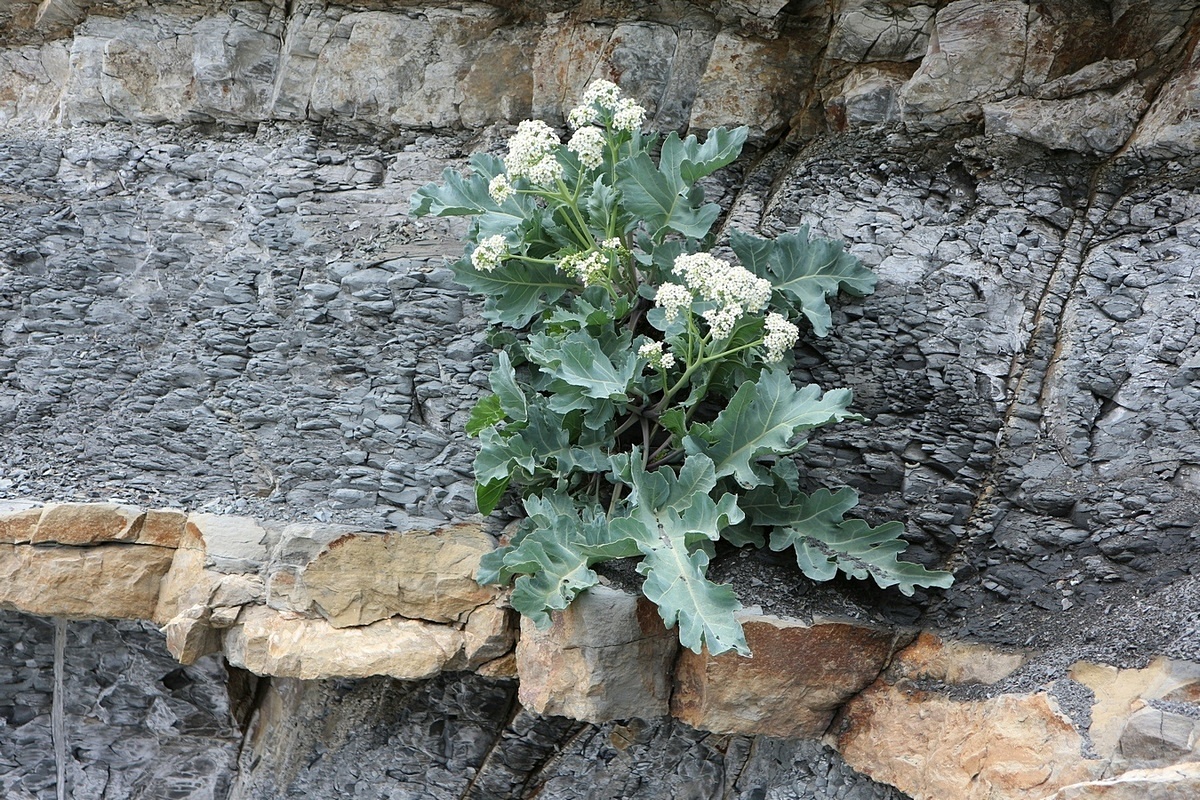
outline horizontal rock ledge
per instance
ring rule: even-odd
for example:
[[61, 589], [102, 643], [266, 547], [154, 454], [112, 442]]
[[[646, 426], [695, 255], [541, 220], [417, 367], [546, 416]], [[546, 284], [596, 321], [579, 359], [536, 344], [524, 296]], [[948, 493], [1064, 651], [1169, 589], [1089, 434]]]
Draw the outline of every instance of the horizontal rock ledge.
[[[753, 658], [683, 651], [646, 599], [607, 586], [592, 587], [542, 631], [522, 619], [519, 644], [515, 615], [502, 592], [473, 582], [479, 559], [494, 543], [476, 524], [436, 525], [404, 531], [373, 532], [328, 525], [277, 525], [244, 518], [101, 503], [12, 507], [0, 513], [0, 607], [43, 616], [149, 619], [163, 627], [169, 652], [185, 664], [212, 652], [255, 674], [302, 680], [382, 675], [418, 681], [446, 671], [474, 670], [491, 677], [520, 679], [520, 702], [533, 712], [594, 722], [671, 715], [691, 726], [718, 733], [786, 738], [825, 738], [853, 768], [919, 799], [1022, 800], [1193, 796], [1200, 753], [1200, 664], [1161, 658], [1138, 670], [1080, 662], [1059, 674], [1039, 673], [1040, 686], [1006, 691], [998, 688], [1028, 665], [1032, 655], [838, 619], [799, 620], [747, 612], [741, 616]], [[1064, 708], [1057, 687], [1076, 686], [1076, 708]]]

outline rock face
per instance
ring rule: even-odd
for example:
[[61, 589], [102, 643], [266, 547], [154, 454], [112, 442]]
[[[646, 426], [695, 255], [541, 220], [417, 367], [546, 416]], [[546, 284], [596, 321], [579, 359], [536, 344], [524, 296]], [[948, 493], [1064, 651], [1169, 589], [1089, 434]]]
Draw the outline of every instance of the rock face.
[[672, 714], [692, 726], [721, 733], [759, 734], [787, 738], [818, 738], [824, 734], [836, 710], [875, 679], [891, 657], [896, 645], [896, 633], [837, 622], [816, 622], [810, 626], [765, 616], [744, 619], [745, 636], [754, 656], [749, 659], [729, 653], [716, 657], [684, 650], [675, 669], [676, 688], [672, 696]]
[[[861, 772], [892, 782], [913, 797], [1191, 796], [1195, 775], [1200, 439], [1200, 345], [1195, 324], [1200, 236], [1196, 175], [1200, 12], [1195, 2], [933, 2], [526, 3], [90, 3], [15, 1], [0, 6], [0, 495], [0, 606], [49, 615], [148, 618], [165, 627], [165, 642], [136, 623], [72, 622], [106, 653], [166, 647], [188, 665], [98, 655], [69, 712], [94, 749], [74, 748], [77, 797], [494, 796], [900, 797]], [[530, 631], [522, 674], [504, 599], [467, 582], [485, 537], [472, 523], [471, 444], [461, 430], [491, 361], [478, 310], [441, 265], [461, 250], [459, 225], [405, 219], [410, 192], [477, 151], [499, 152], [512, 122], [534, 113], [558, 123], [593, 77], [616, 79], [647, 106], [657, 129], [748, 124], [754, 151], [704, 186], [725, 211], [721, 225], [771, 235], [803, 226], [843, 239], [881, 278], [875, 295], [839, 302], [832, 336], [801, 343], [795, 378], [851, 387], [869, 424], [824, 432], [799, 455], [813, 486], [854, 485], [870, 520], [903, 519], [912, 557], [956, 570], [955, 588], [909, 601], [848, 586], [814, 587], [772, 557], [720, 556], [712, 569], [761, 606], [782, 652], [799, 653], [823, 616], [898, 642], [927, 630], [888, 665], [882, 637], [838, 686], [818, 668], [804, 681], [764, 659], [747, 667], [684, 654], [670, 680], [660, 680], [668, 642], [629, 598], [590, 635], [562, 623], [542, 640]], [[48, 797], [45, 624], [10, 614], [1, 641], [0, 728], [0, 787], [11, 797]], [[199, 715], [161, 694], [167, 675], [207, 670], [217, 652], [277, 678], [245, 702], [259, 716], [235, 771], [228, 718]], [[136, 675], [119, 713], [90, 711], [129, 690], [107, 670]], [[675, 718], [616, 721], [666, 710], [725, 733], [702, 733]], [[108, 768], [100, 755], [124, 740], [135, 755]], [[821, 733], [841, 749], [769, 736]], [[90, 739], [106, 713], [115, 738]], [[422, 541], [424, 567], [400, 555]]]

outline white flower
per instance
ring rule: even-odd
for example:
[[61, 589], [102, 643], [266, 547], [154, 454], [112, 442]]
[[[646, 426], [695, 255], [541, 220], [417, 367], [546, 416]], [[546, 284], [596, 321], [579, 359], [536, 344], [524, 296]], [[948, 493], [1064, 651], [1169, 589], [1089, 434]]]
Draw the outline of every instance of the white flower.
[[508, 246], [504, 236], [500, 235], [494, 235], [481, 241], [471, 255], [472, 264], [476, 269], [486, 272], [491, 272], [503, 262], [508, 257]]
[[571, 110], [568, 114], [568, 122], [572, 128], [580, 128], [599, 121], [599, 108], [614, 114], [620, 99], [620, 89], [612, 82], [605, 80], [596, 80], [585, 91], [579, 105]]
[[502, 204], [513, 195], [513, 188], [507, 176], [501, 173], [490, 180], [488, 190], [489, 194], [496, 203]]
[[635, 132], [640, 130], [645, 119], [646, 111], [640, 104], [626, 97], [618, 102], [613, 115], [613, 127], [618, 130], [630, 132]]
[[768, 313], [765, 320], [766, 335], [764, 339], [764, 345], [766, 349], [765, 360], [769, 363], [777, 362], [794, 346], [798, 338], [798, 328], [781, 315], [774, 313]]
[[566, 274], [578, 279], [586, 286], [590, 286], [607, 281], [609, 264], [607, 259], [598, 252], [592, 251], [588, 253], [574, 253], [563, 258], [559, 264], [559, 269]]
[[614, 110], [621, 97], [621, 91], [617, 85], [604, 79], [597, 79], [585, 91], [581, 104], [585, 106], [596, 104], [609, 110]]
[[545, 185], [552, 183], [561, 173], [553, 154], [554, 148], [560, 144], [557, 134], [542, 120], [527, 120], [520, 123], [516, 132], [509, 142], [509, 150], [504, 160], [507, 171], [513, 179], [525, 177], [538, 184]]
[[584, 167], [590, 169], [600, 166], [603, 162], [603, 158], [605, 143], [603, 132], [598, 128], [593, 126], [586, 126], [576, 131], [567, 145], [568, 149], [578, 154], [580, 162]]
[[642, 345], [638, 351], [638, 355], [643, 358], [647, 359], [649, 367], [666, 370], [672, 368], [676, 362], [674, 355], [669, 352], [664, 352], [662, 341], [651, 341]]
[[605, 249], [619, 252], [625, 250], [624, 246], [621, 239], [617, 237], [612, 237], [614, 238], [607, 239], [601, 242], [601, 246]]
[[546, 156], [528, 170], [527, 176], [531, 183], [542, 186], [553, 186], [562, 176], [562, 169], [553, 154]]
[[725, 306], [733, 306], [745, 314], [762, 310], [770, 299], [771, 285], [769, 281], [757, 277], [744, 268], [716, 258], [707, 253], [683, 254], [675, 259], [674, 272], [684, 279], [686, 285], [702, 298]]
[[739, 307], [730, 305], [707, 310], [702, 315], [708, 323], [714, 341], [722, 340], [728, 338], [742, 313]]
[[683, 286], [676, 284], [665, 284], [658, 288], [655, 301], [657, 306], [664, 309], [666, 322], [672, 322], [677, 319], [681, 311], [689, 309], [694, 300], [693, 295]]

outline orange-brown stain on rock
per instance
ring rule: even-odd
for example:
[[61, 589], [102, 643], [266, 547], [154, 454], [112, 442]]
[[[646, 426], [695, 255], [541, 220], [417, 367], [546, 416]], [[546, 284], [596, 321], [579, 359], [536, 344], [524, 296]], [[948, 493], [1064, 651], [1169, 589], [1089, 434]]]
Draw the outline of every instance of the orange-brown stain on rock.
[[873, 681], [889, 660], [895, 645], [895, 635], [889, 631], [843, 623], [816, 624], [812, 626], [780, 625], [767, 621], [750, 621], [743, 624], [752, 655], [751, 659], [731, 654], [715, 656], [682, 651], [676, 667], [672, 714], [690, 725], [719, 733], [761, 734], [779, 737], [811, 737], [823, 734], [840, 705]]

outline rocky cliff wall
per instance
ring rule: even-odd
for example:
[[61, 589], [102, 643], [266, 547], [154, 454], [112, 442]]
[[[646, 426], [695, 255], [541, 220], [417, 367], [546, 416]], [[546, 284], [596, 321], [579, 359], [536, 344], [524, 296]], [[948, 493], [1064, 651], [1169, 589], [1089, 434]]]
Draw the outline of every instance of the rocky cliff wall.
[[[1020, 695], [1055, 686], [1063, 709], [1109, 685], [1071, 670], [1078, 661], [1144, 670], [1154, 657], [1200, 661], [1196, 543], [1200, 463], [1197, 298], [1197, 8], [1190, 2], [844, 2], [830, 3], [494, 4], [388, 3], [358, 5], [6, 3], [0, 10], [0, 238], [0, 421], [6, 428], [0, 491], [16, 500], [113, 500], [253, 516], [264, 523], [340, 523], [379, 530], [470, 518], [470, 443], [460, 431], [489, 359], [474, 301], [458, 291], [439, 264], [458, 250], [454, 226], [406, 220], [407, 194], [476, 149], [501, 149], [509, 123], [534, 113], [557, 121], [592, 76], [613, 77], [649, 105], [658, 127], [750, 124], [755, 149], [709, 187], [732, 226], [774, 234], [804, 224], [841, 239], [881, 276], [877, 294], [840, 305], [833, 336], [802, 342], [798, 377], [851, 386], [871, 424], [824, 433], [804, 455], [813, 482], [857, 486], [872, 520], [903, 518], [914, 557], [956, 569], [957, 587], [911, 604], [852, 586], [814, 587], [772, 559], [730, 557], [715, 568], [769, 612], [801, 617], [814, 609], [1030, 651], [1028, 665], [983, 694]], [[924, 678], [925, 714], [962, 692]], [[912, 793], [944, 791], [871, 766]], [[655, 759], [688, 745], [664, 732]], [[904, 720], [891, 695], [864, 696]]]

